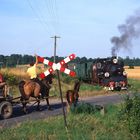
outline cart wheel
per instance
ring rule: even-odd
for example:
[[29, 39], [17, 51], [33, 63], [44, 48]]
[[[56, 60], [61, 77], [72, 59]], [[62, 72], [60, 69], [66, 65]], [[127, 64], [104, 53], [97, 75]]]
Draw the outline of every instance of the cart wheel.
[[11, 103], [7, 101], [4, 101], [0, 103], [0, 116], [2, 119], [6, 119], [10, 117], [11, 116], [13, 112], [13, 108]]

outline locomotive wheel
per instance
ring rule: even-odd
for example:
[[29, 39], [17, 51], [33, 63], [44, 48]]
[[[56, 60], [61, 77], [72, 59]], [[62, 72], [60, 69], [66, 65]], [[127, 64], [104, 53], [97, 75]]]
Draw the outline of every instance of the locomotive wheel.
[[11, 116], [13, 112], [13, 108], [11, 103], [6, 101], [4, 101], [0, 103], [0, 116], [2, 119], [6, 119], [10, 117]]

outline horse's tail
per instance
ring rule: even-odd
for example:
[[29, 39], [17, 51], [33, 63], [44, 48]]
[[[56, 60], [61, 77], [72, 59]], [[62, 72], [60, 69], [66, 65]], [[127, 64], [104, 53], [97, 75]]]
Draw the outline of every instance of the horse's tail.
[[19, 84], [19, 90], [21, 94], [22, 98], [26, 97], [25, 96], [25, 94], [24, 87], [25, 81], [20, 81]]

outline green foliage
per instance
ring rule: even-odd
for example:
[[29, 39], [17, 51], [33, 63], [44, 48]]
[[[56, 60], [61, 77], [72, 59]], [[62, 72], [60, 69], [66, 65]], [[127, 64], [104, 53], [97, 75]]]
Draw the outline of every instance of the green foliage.
[[99, 91], [103, 89], [104, 88], [98, 85], [96, 85], [84, 84], [85, 83], [81, 84], [80, 90], [82, 91], [86, 91], [86, 90], [90, 91], [94, 91], [95, 90]]
[[62, 79], [61, 77], [62, 82], [69, 84], [73, 83], [76, 79], [76, 78], [70, 76], [65, 74], [66, 73], [61, 73]]
[[7, 84], [11, 86], [18, 85], [19, 82], [18, 77], [12, 74], [6, 73], [4, 73], [4, 78]]
[[[26, 55], [16, 54], [12, 54], [9, 56], [0, 55], [0, 62], [2, 62], [2, 66], [5, 67], [15, 67], [16, 65], [27, 64], [31, 63], [31, 62], [35, 61], [35, 57], [31, 55]], [[119, 57], [120, 60], [124, 61], [124, 64], [127, 66], [133, 65], [136, 66], [140, 66], [140, 58], [134, 58], [132, 59], [128, 57], [124, 58]], [[84, 56], [85, 57], [77, 57], [73, 60], [71, 62], [75, 63], [90, 62], [94, 62], [95, 60], [95, 58], [89, 58], [89, 59]], [[64, 59], [64, 57], [58, 56], [56, 56], [56, 62], [58, 62]], [[53, 61], [54, 59], [53, 55], [52, 57], [44, 57], [47, 58], [49, 60]]]
[[132, 79], [128, 79], [129, 88], [128, 86], [129, 91], [138, 92], [140, 91], [140, 80]]
[[132, 97], [128, 95], [125, 97], [125, 101], [123, 106], [122, 107], [119, 115], [122, 121], [123, 119], [124, 123], [126, 123], [128, 128], [130, 132], [134, 134], [139, 138], [140, 138], [140, 95], [138, 94], [134, 94], [133, 97]]
[[0, 140], [16, 140], [21, 139], [26, 140], [30, 139], [37, 140], [39, 139], [44, 140], [81, 140], [95, 140], [93, 139], [100, 140], [130, 140], [134, 139], [134, 136], [129, 133], [129, 132], [123, 124], [122, 126], [122, 122], [117, 122], [117, 107], [115, 106], [110, 106], [106, 109], [108, 109], [107, 113], [104, 117], [98, 113], [92, 114], [84, 113], [72, 114], [74, 113], [67, 114], [67, 119], [68, 129], [65, 129], [64, 124], [63, 116], [59, 116], [45, 119], [46, 120], [42, 120], [28, 121], [21, 124], [18, 124], [11, 128], [1, 129], [0, 131], [1, 137], [0, 135]]
[[79, 104], [75, 107], [72, 105], [70, 109], [72, 113], [77, 114], [82, 113], [87, 114], [91, 114], [96, 112], [97, 110], [95, 106], [88, 103], [81, 103]]
[[30, 55], [23, 55], [23, 56], [19, 54], [12, 54], [9, 56], [0, 55], [0, 62], [4, 63], [3, 64], [3, 67], [16, 67], [14, 66], [21, 64], [19, 65], [24, 64], [28, 64], [34, 61], [35, 61], [35, 57], [34, 57]]
[[134, 65], [129, 65], [129, 69], [134, 69]]

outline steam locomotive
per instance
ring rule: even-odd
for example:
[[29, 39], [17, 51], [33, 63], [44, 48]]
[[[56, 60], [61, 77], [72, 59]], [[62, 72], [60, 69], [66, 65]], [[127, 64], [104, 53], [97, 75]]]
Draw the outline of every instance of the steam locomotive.
[[123, 61], [117, 59], [117, 57], [111, 57], [109, 58], [105, 58], [99, 59], [101, 58], [96, 59], [94, 62], [90, 62], [78, 64], [75, 66], [75, 70], [78, 78], [83, 81], [91, 84], [95, 84], [109, 88], [107, 89], [110, 90], [118, 90], [127, 89], [127, 75], [124, 69], [124, 65]]

